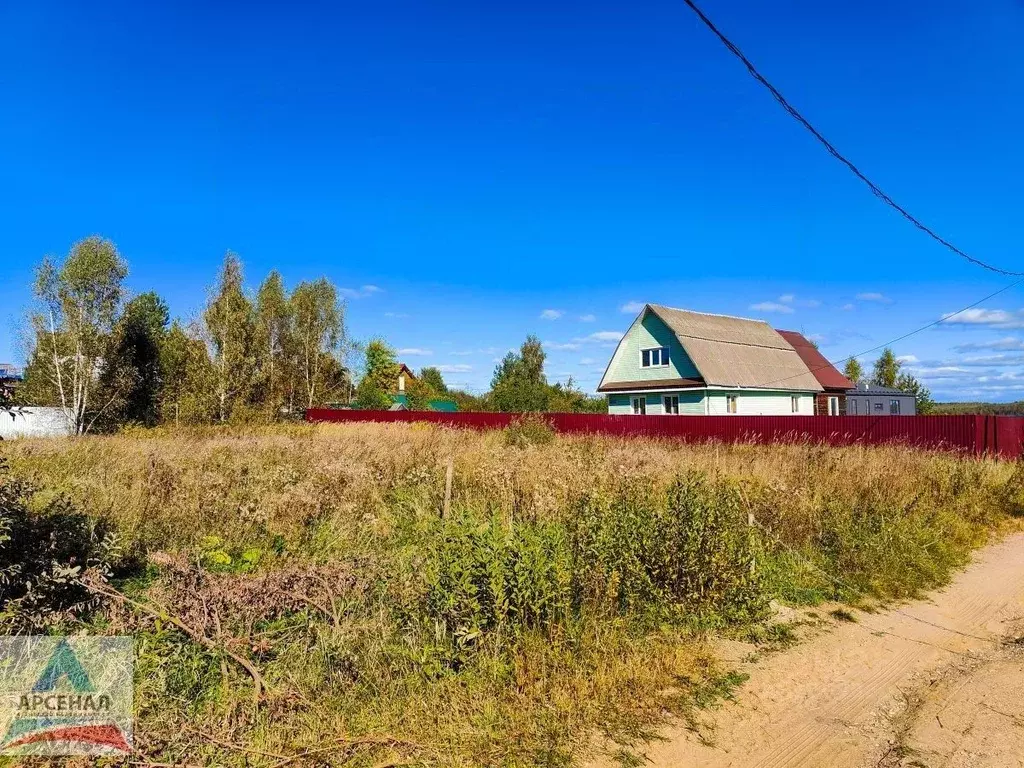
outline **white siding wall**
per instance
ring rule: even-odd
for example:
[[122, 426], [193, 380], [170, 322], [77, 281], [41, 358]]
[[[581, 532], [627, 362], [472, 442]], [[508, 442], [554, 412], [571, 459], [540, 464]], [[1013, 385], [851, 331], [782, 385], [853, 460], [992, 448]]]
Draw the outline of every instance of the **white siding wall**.
[[[772, 393], [748, 391], [727, 392], [712, 391], [709, 400], [709, 415], [729, 415], [727, 404], [727, 395], [733, 394], [738, 397], [736, 415], [813, 415], [814, 411], [814, 398], [813, 394], [798, 393]], [[794, 414], [792, 410], [791, 397], [795, 394], [798, 398], [798, 412]]]
[[10, 413], [0, 411], [0, 438], [9, 439], [20, 437], [42, 437], [65, 436], [73, 434], [72, 422], [60, 408], [27, 406], [23, 411], [17, 411]]
[[[734, 394], [738, 396], [737, 415], [810, 415], [814, 415], [814, 395], [809, 393], [741, 391], [732, 392], [713, 390], [708, 392], [706, 398], [691, 391], [669, 392], [664, 394], [677, 394], [680, 399], [680, 414], [701, 415], [728, 415], [726, 395]], [[642, 393], [615, 393], [608, 396], [609, 414], [632, 414], [632, 398]], [[646, 415], [663, 414], [663, 393], [646, 393]], [[795, 394], [798, 398], [798, 412], [794, 414], [792, 410], [791, 397]]]

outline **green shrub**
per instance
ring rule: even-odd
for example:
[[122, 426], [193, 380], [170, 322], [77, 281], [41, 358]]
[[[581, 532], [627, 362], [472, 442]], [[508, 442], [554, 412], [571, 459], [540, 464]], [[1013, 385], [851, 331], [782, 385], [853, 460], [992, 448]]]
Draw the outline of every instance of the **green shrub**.
[[51, 501], [40, 511], [29, 510], [28, 503], [31, 487], [8, 476], [5, 463], [0, 459], [0, 630], [7, 632], [35, 631], [69, 618], [82, 615], [98, 605], [98, 600], [88, 589], [84, 581], [86, 570], [91, 569], [102, 577], [110, 576], [113, 562], [119, 559], [115, 538], [109, 524], [101, 518], [92, 518], [75, 510], [69, 501], [60, 497]]
[[1002, 499], [1006, 512], [1016, 517], [1024, 516], [1024, 457], [1016, 462], [1013, 473], [1003, 488]]
[[423, 615], [414, 618], [421, 623], [438, 627], [456, 666], [488, 636], [516, 637], [532, 629], [551, 633], [590, 618], [614, 614], [648, 625], [651, 621], [711, 619], [720, 622], [761, 616], [768, 601], [753, 565], [754, 543], [740, 506], [738, 489], [733, 482], [713, 482], [697, 472], [680, 477], [667, 491], [632, 482], [611, 495], [590, 494], [565, 521], [525, 521], [508, 524], [495, 517], [484, 520], [467, 513], [438, 523], [428, 535]]
[[446, 634], [459, 649], [466, 649], [478, 643], [486, 633], [503, 630], [512, 637], [528, 629], [549, 628], [568, 617], [571, 609], [571, 557], [564, 529], [553, 523], [525, 523], [509, 528], [496, 519], [482, 522], [466, 515], [440, 522], [429, 547], [425, 575], [426, 587], [425, 618], [438, 622]]
[[665, 491], [649, 489], [647, 482], [628, 484], [610, 498], [595, 493], [582, 502], [573, 520], [576, 564], [586, 576], [581, 588], [584, 599], [596, 603], [609, 600], [619, 613], [691, 614], [728, 620], [761, 615], [767, 603], [758, 574], [754, 567], [755, 540], [747, 527], [737, 484], [730, 481], [711, 481], [702, 473], [694, 472], [680, 477]]

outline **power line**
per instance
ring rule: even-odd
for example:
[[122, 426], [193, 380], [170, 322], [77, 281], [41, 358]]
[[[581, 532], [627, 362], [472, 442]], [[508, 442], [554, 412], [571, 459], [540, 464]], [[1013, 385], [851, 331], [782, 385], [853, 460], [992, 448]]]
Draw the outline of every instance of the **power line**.
[[692, 0], [682, 0], [718, 38], [729, 51], [739, 58], [750, 74], [767, 89], [778, 103], [819, 141], [833, 157], [844, 165], [871, 190], [874, 195], [898, 212], [911, 223], [930, 237], [956, 254], [970, 262], [985, 269], [1007, 276], [1024, 276], [1024, 272], [1009, 271], [986, 263], [971, 256], [938, 234], [897, 203], [836, 149], [834, 145], [827, 139], [760, 73], [754, 65], [733, 42], [725, 36]]
[[[858, 357], [883, 349], [951, 319], [955, 316], [974, 308], [986, 301], [1012, 288], [1024, 283], [1024, 277], [956, 311], [879, 345], [836, 361], [830, 361], [825, 365], [808, 369], [811, 373], [833, 367]], [[802, 372], [794, 375], [763, 383], [758, 387], [765, 387], [805, 375]]]

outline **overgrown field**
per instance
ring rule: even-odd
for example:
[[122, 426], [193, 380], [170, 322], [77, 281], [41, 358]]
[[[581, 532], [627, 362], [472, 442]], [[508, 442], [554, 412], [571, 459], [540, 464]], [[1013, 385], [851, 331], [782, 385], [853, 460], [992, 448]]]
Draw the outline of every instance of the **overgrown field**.
[[[0, 621], [5, 631], [81, 631], [136, 635], [139, 760], [165, 764], [249, 766], [354, 765], [569, 765], [580, 759], [598, 735], [626, 744], [668, 713], [684, 714], [729, 691], [738, 680], [715, 665], [705, 641], [716, 633], [755, 634], [773, 599], [791, 603], [904, 597], [941, 583], [1024, 504], [1024, 470], [1009, 464], [892, 448], [829, 448], [817, 446], [684, 446], [668, 442], [549, 436], [538, 428], [479, 434], [418, 425], [287, 426], [243, 431], [144, 431], [111, 437], [2, 443], [0, 453], [10, 466], [0, 474]], [[453, 467], [450, 509], [444, 515], [445, 473]]]

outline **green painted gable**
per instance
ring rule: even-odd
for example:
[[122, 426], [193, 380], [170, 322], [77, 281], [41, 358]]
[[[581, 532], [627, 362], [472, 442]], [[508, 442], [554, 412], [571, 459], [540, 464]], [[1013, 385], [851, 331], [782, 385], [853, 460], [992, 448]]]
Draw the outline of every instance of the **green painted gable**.
[[439, 412], [458, 412], [458, 405], [454, 400], [438, 399], [429, 401], [429, 404], [431, 410]]
[[[678, 378], [695, 378], [701, 376], [675, 335], [654, 313], [648, 311], [639, 322], [633, 324], [619, 345], [604, 379], [604, 383], [627, 381], [645, 381]], [[641, 350], [655, 347], [668, 347], [670, 351], [670, 363], [668, 367], [641, 367]]]

